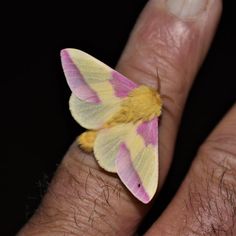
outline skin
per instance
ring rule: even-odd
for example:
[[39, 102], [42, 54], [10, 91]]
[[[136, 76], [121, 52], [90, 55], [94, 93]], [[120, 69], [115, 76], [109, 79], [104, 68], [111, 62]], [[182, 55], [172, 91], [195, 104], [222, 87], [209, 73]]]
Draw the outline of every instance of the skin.
[[[164, 6], [164, 0], [150, 0], [137, 21], [126, 47], [120, 59], [116, 69], [134, 81], [151, 86], [159, 90], [157, 80], [157, 71], [160, 79], [161, 89], [161, 94], [164, 94], [164, 110], [159, 135], [160, 169], [159, 190], [163, 184], [171, 163], [177, 130], [186, 98], [196, 73], [208, 50], [220, 16], [223, 3], [219, 0], [210, 0], [202, 12], [195, 17], [182, 19], [170, 13]], [[97, 164], [93, 157], [82, 152], [76, 145], [72, 144], [57, 171], [40, 206], [33, 216], [17, 235], [51, 235], [134, 235], [137, 228], [152, 204], [145, 205], [136, 200], [125, 188], [116, 176], [103, 171]], [[167, 208], [146, 233], [145, 236], [160, 235], [236, 235], [235, 219], [236, 215], [236, 185], [236, 106], [234, 105], [201, 147], [185, 179]]]

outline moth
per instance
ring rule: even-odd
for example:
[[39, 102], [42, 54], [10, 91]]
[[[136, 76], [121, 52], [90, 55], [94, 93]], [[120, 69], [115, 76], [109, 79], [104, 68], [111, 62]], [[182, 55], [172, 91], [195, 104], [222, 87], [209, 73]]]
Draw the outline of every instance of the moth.
[[62, 49], [61, 56], [62, 65], [67, 82], [72, 92], [69, 103], [70, 110], [73, 117], [80, 125], [88, 130], [80, 135], [77, 140], [80, 147], [87, 152], [93, 152], [98, 164], [104, 169], [109, 172], [117, 173], [120, 179], [133, 195], [143, 203], [148, 203], [153, 197], [157, 189], [158, 181], [158, 119], [161, 114], [162, 102], [160, 94], [154, 89], [144, 85], [139, 85], [135, 83], [95, 58], [84, 52], [76, 49]]

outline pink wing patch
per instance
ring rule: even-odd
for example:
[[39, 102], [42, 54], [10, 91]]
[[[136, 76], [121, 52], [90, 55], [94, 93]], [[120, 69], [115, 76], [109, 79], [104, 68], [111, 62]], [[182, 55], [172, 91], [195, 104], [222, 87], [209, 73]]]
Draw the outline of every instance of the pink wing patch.
[[148, 203], [152, 198], [156, 191], [158, 179], [158, 145], [157, 141], [158, 123], [158, 118], [155, 117], [150, 121], [145, 122], [138, 124], [136, 130], [138, 135], [142, 137], [144, 141], [143, 147], [140, 147], [140, 151], [138, 152], [137, 156], [131, 156], [130, 148], [133, 146], [128, 147], [125, 142], [121, 143], [115, 162], [116, 168], [117, 173], [122, 181], [131, 192], [134, 196], [144, 203]]
[[141, 201], [145, 203], [149, 202], [150, 198], [147, 192], [146, 192], [141, 180], [132, 163], [130, 153], [125, 143], [120, 144], [120, 148], [116, 159], [116, 163], [117, 173], [122, 181], [131, 192]]
[[100, 103], [100, 100], [98, 96], [94, 90], [93, 90], [88, 86], [79, 70], [74, 63], [66, 49], [61, 51], [61, 55], [62, 65], [67, 81], [68, 84], [72, 92], [80, 99], [88, 102], [95, 103], [95, 104]]
[[151, 121], [144, 122], [140, 124], [137, 128], [137, 133], [143, 137], [146, 146], [150, 144], [154, 145], [153, 146], [157, 145], [158, 139], [157, 140], [158, 136], [158, 120], [155, 116]]
[[116, 96], [122, 98], [127, 97], [130, 91], [138, 87], [138, 85], [124, 76], [118, 72], [114, 70], [112, 72], [112, 79], [109, 80], [112, 85], [113, 89], [114, 89], [115, 93]]

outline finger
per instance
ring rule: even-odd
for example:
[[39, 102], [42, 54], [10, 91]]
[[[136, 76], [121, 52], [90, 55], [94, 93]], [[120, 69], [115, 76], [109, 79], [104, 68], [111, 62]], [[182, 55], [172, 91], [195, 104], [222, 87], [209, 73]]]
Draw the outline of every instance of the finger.
[[[146, 235], [150, 236], [155, 235], [231, 235], [236, 235], [235, 221], [236, 213], [236, 156], [236, 104], [234, 106], [217, 127], [202, 146], [199, 151], [197, 157], [177, 194], [167, 209], [156, 223], [152, 227]], [[168, 223], [173, 221], [173, 225]]]
[[[180, 11], [175, 9], [172, 3], [161, 0], [150, 0], [139, 19], [117, 67], [119, 71], [135, 81], [155, 87], [157, 83], [157, 68], [161, 83], [161, 93], [167, 95], [172, 98], [163, 102], [169, 112], [163, 112], [160, 134], [160, 183], [162, 183], [169, 167], [179, 120], [186, 96], [193, 80], [195, 74], [206, 52], [214, 32], [218, 15], [216, 10], [219, 6], [213, 7], [211, 0], [207, 1], [194, 9], [188, 6], [189, 11]], [[92, 157], [81, 152], [76, 145], [72, 145], [57, 172], [39, 209], [30, 221], [22, 231], [24, 236], [29, 231], [31, 235], [37, 232], [56, 234], [60, 232], [71, 232], [78, 234], [95, 235], [99, 234], [115, 235], [132, 235], [148, 207], [139, 202], [126, 190], [117, 177], [101, 170]]]
[[151, 0], [142, 13], [118, 64], [118, 69], [135, 81], [140, 83], [144, 83], [154, 87], [158, 85], [157, 80], [159, 76], [160, 80], [161, 94], [171, 99], [164, 99], [164, 110], [161, 121], [159, 150], [160, 162], [160, 175], [159, 186], [161, 186], [168, 171], [172, 158], [172, 154], [179, 122], [186, 98], [196, 73], [208, 49], [216, 28], [220, 13], [220, 1], [216, 0], [204, 0], [198, 1], [186, 0], [170, 0], [166, 1], [162, 0], [157, 1]]

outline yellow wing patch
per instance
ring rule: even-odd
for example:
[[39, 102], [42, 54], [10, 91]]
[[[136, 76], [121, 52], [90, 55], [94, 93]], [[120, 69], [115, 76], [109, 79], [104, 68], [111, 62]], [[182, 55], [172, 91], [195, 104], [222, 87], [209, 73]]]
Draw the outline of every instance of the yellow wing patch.
[[73, 117], [80, 125], [87, 129], [98, 129], [102, 128], [107, 121], [108, 120], [116, 113], [120, 110], [120, 104], [119, 102], [113, 103], [108, 103], [94, 104], [83, 101], [79, 99], [72, 93], [69, 103], [70, 110]]
[[122, 124], [109, 128], [100, 130], [97, 135], [94, 145], [94, 151], [95, 157], [101, 167], [110, 172], [116, 172], [115, 163], [115, 159], [119, 150], [120, 144], [130, 132], [133, 128], [133, 124], [129, 123], [130, 124]]

